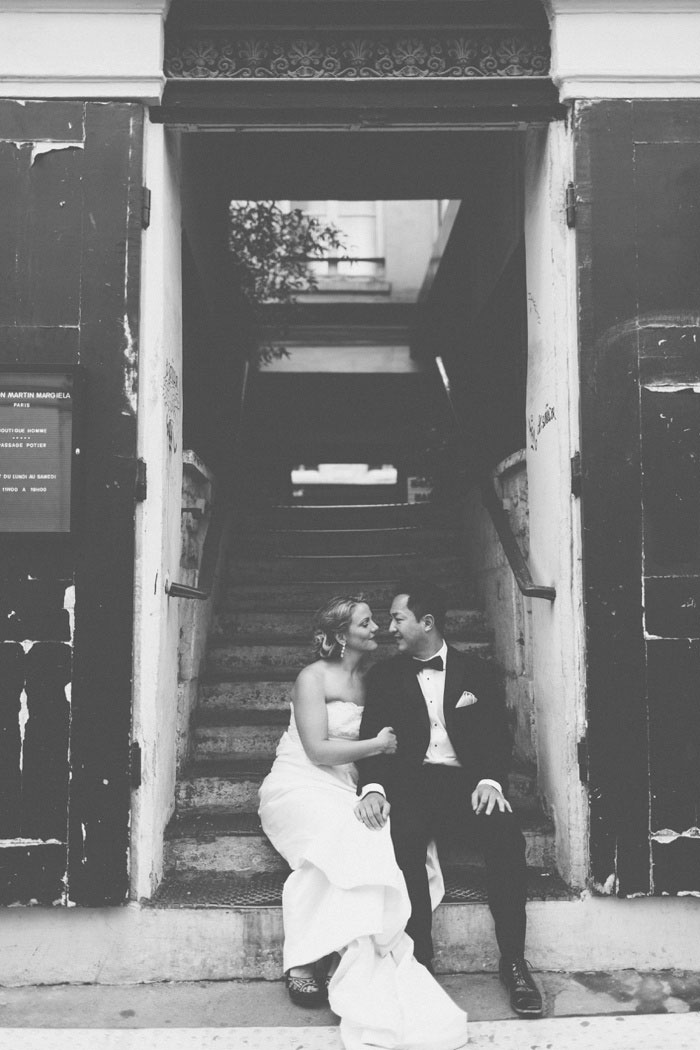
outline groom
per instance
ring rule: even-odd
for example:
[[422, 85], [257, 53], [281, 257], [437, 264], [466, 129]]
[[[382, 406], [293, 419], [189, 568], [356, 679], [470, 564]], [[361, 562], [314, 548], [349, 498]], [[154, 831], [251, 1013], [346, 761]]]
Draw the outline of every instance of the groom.
[[399, 655], [374, 665], [367, 677], [366, 701], [360, 734], [363, 739], [375, 736], [383, 726], [393, 726], [398, 738], [398, 752], [366, 759], [358, 763], [360, 801], [356, 809], [357, 818], [371, 828], [383, 827], [391, 810], [391, 833], [397, 861], [404, 875], [413, 910], [406, 931], [413, 939], [416, 958], [430, 969], [432, 965], [431, 910], [426, 869], [426, 850], [431, 839], [447, 835], [480, 845], [486, 862], [488, 899], [501, 956], [500, 974], [509, 991], [512, 1008], [521, 1017], [541, 1017], [543, 1001], [524, 958], [526, 885], [525, 842], [504, 794], [511, 750], [495, 675], [486, 661], [448, 646], [442, 637], [447, 608], [446, 595], [431, 582], [416, 579], [400, 583], [392, 604], [389, 630], [396, 642]]

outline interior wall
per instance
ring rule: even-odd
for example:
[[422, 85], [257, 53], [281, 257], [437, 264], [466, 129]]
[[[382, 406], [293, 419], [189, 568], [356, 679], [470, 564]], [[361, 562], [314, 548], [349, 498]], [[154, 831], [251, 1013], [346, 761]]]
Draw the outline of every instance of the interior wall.
[[415, 301], [420, 290], [437, 228], [437, 206], [434, 201], [404, 200], [386, 201], [383, 208], [384, 226], [385, 279], [391, 283], [391, 294], [387, 297], [392, 301]]
[[564, 192], [572, 171], [572, 139], [564, 123], [554, 123], [548, 127], [527, 132], [525, 188], [525, 226], [528, 306], [527, 461], [530, 516], [530, 568], [536, 582], [556, 587], [556, 601], [532, 601], [533, 670], [537, 725], [539, 783], [554, 817], [557, 831], [557, 859], [561, 873], [574, 885], [583, 885], [587, 874], [587, 797], [578, 772], [577, 745], [585, 733], [584, 642], [580, 508], [572, 493], [570, 461], [579, 441], [575, 247], [573, 235], [566, 225]]
[[[179, 620], [177, 722], [177, 771], [178, 777], [191, 756], [191, 719], [197, 703], [200, 671], [204, 663], [208, 633], [211, 622], [215, 600], [212, 590], [208, 599], [182, 600], [179, 604]], [[210, 527], [213, 504], [216, 497], [216, 479], [201, 459], [189, 448], [183, 453], [183, 474], [181, 520], [181, 550], [179, 582], [192, 587], [202, 586], [201, 571], [205, 540]]]
[[142, 305], [138, 409], [138, 454], [147, 466], [147, 499], [136, 507], [136, 578], [134, 648], [134, 702], [133, 739], [141, 745], [143, 782], [133, 796], [131, 889], [135, 899], [151, 896], [161, 876], [163, 859], [163, 831], [173, 810], [176, 765], [177, 659], [179, 617], [178, 600], [167, 597], [167, 582], [179, 579], [181, 547], [182, 431], [182, 311], [179, 164], [179, 136], [158, 126], [146, 123], [145, 180], [152, 193], [151, 222], [143, 237], [142, 274]]
[[506, 456], [522, 448], [524, 439], [526, 340], [525, 277], [523, 238], [522, 136], [516, 132], [492, 140], [488, 135], [473, 136], [482, 147], [463, 165], [461, 205], [426, 303], [415, 342], [418, 351], [427, 355], [440, 354], [444, 360], [465, 435], [464, 460], [473, 477], [481, 469], [491, 469]]
[[[465, 537], [470, 567], [478, 597], [493, 635], [493, 654], [504, 674], [506, 701], [516, 760], [534, 765], [537, 761], [537, 748], [532, 659], [532, 599], [526, 599], [520, 592], [488, 511], [484, 508], [479, 487], [474, 487], [468, 492], [465, 509]], [[525, 559], [529, 562], [529, 506], [525, 451], [521, 450], [498, 465], [495, 472], [496, 483], [513, 531]]]
[[[234, 194], [219, 166], [213, 165], [200, 136], [188, 133], [182, 139], [181, 196], [183, 243], [183, 431], [186, 447], [194, 451], [215, 474], [219, 501], [226, 494], [240, 421], [241, 392], [245, 379], [245, 361], [254, 348], [256, 337], [249, 308], [239, 291], [235, 262], [228, 248], [228, 205]], [[229, 158], [246, 157], [249, 141], [229, 135]]]

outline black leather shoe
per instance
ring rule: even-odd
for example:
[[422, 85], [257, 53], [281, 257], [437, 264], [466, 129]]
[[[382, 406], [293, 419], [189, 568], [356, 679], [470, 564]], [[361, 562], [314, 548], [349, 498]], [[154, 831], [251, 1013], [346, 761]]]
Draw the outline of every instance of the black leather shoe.
[[320, 982], [316, 976], [308, 977], [296, 976], [286, 971], [284, 977], [290, 1000], [296, 1005], [307, 1007], [316, 1007], [325, 1005], [327, 1001], [327, 992], [325, 981]]
[[538, 1018], [542, 1016], [543, 1008], [541, 993], [537, 987], [524, 958], [521, 957], [513, 960], [508, 960], [501, 958], [499, 968], [501, 980], [509, 991], [511, 1007], [518, 1016], [525, 1018]]

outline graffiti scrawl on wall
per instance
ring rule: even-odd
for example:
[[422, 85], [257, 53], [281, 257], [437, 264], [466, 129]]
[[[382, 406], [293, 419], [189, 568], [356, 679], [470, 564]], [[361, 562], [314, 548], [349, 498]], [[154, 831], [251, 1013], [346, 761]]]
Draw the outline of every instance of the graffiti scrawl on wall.
[[555, 407], [547, 403], [543, 411], [535, 417], [532, 413], [528, 419], [528, 429], [530, 440], [530, 447], [533, 451], [537, 450], [539, 437], [543, 430], [553, 421], [557, 418]]

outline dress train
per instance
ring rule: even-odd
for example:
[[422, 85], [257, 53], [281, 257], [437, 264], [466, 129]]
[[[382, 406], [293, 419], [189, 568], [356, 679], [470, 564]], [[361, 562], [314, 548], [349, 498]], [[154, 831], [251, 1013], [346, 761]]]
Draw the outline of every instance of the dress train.
[[[303, 750], [293, 718], [280, 743], [273, 768], [261, 787], [260, 817], [266, 834], [293, 869], [283, 890], [284, 944], [284, 970], [312, 962], [336, 951], [342, 958], [329, 986], [329, 1006], [340, 1018], [340, 1033], [346, 1050], [459, 1050], [467, 1045], [466, 1014], [455, 1005], [430, 974], [413, 956], [413, 942], [404, 931], [411, 910], [403, 876], [396, 863], [388, 824], [380, 830], [368, 829], [354, 816], [356, 772], [353, 765], [325, 767], [313, 765]], [[342, 700], [328, 703], [329, 736], [356, 740], [362, 710]], [[434, 850], [429, 865], [431, 896], [436, 907], [444, 890]]]

